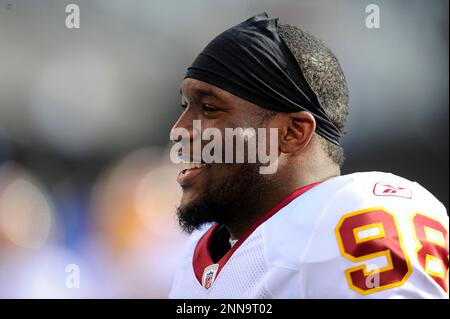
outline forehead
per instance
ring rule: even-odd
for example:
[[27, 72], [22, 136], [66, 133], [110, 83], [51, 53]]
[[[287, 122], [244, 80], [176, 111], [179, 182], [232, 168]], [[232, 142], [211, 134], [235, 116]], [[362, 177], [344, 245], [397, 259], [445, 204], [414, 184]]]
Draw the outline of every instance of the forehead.
[[233, 97], [233, 95], [226, 91], [215, 86], [202, 81], [190, 78], [187, 78], [182, 81], [180, 88], [180, 95], [191, 98], [199, 98], [207, 96], [220, 97]]
[[189, 100], [199, 100], [206, 97], [210, 97], [221, 102], [224, 102], [220, 104], [231, 108], [239, 108], [242, 112], [249, 113], [259, 113], [265, 109], [253, 103], [243, 99], [229, 92], [218, 87], [196, 79], [188, 78], [183, 80], [180, 86], [180, 94], [185, 98]]

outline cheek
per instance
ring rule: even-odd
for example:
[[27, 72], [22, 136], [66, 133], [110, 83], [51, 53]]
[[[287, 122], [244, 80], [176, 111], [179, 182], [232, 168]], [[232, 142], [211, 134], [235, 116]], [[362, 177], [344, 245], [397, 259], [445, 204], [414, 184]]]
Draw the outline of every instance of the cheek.
[[[253, 157], [258, 157], [257, 154], [258, 141], [257, 140], [258, 128], [265, 128], [259, 117], [250, 113], [235, 115], [225, 114], [219, 119], [203, 119], [201, 123], [202, 135], [202, 151], [206, 145], [207, 147], [202, 155], [214, 156], [214, 162], [221, 158], [222, 163], [242, 163], [242, 154], [244, 158], [244, 162], [248, 162], [248, 156], [249, 152], [254, 153]], [[228, 171], [227, 167], [221, 167], [222, 171], [217, 174], [221, 176], [226, 176]], [[268, 151], [269, 138], [266, 138], [266, 148]], [[218, 150], [216, 146], [219, 146], [222, 156], [218, 156]], [[248, 143], [248, 137], [253, 139], [252, 143]], [[237, 156], [238, 150], [241, 159], [238, 160]], [[234, 171], [230, 169], [230, 174]]]
[[210, 189], [220, 189], [220, 185], [222, 185], [231, 179], [233, 179], [239, 171], [242, 164], [229, 164], [223, 163], [225, 164], [216, 164], [212, 165], [211, 169], [208, 176], [207, 183], [207, 187]]
[[264, 149], [262, 151], [266, 150], [266, 154], [271, 148], [279, 146], [278, 145], [278, 130], [274, 128], [266, 127], [265, 126], [261, 132], [258, 132], [258, 137], [257, 135], [258, 141], [257, 146]]

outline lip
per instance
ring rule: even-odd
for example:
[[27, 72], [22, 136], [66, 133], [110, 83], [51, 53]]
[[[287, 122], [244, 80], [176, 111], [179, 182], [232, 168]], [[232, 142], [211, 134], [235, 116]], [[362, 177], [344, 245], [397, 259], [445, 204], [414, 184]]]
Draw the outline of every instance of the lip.
[[199, 175], [202, 171], [206, 169], [208, 167], [205, 167], [201, 168], [197, 168], [185, 169], [181, 170], [177, 178], [177, 182], [182, 186], [186, 186], [192, 183], [196, 176]]

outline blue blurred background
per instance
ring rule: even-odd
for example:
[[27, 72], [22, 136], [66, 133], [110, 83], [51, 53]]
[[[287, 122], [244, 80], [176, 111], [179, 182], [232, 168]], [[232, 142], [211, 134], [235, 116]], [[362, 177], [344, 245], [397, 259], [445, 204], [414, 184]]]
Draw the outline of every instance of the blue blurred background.
[[[448, 173], [449, 50], [448, 1], [386, 0], [369, 1], [359, 0], [194, 0], [186, 1], [164, 0], [86, 0], [68, 1], [46, 0], [0, 0], [0, 298], [83, 298], [87, 297], [126, 298], [165, 298], [186, 237], [178, 229], [175, 216], [180, 190], [175, 181], [178, 169], [168, 161], [169, 130], [179, 113], [178, 87], [186, 69], [201, 49], [217, 34], [251, 16], [264, 11], [286, 23], [297, 25], [323, 39], [336, 54], [346, 75], [350, 92], [350, 115], [344, 145], [347, 158], [343, 173], [373, 170], [388, 171], [418, 182], [430, 190], [448, 207]], [[367, 29], [365, 6], [374, 2], [380, 6], [381, 29]], [[79, 4], [81, 14], [80, 29], [67, 29], [65, 8], [70, 3]]]

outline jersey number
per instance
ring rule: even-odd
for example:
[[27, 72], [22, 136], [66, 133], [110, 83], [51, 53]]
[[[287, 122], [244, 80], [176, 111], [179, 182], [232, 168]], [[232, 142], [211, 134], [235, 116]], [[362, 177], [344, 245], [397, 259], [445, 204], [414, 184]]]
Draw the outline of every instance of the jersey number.
[[[394, 216], [383, 208], [373, 208], [346, 214], [341, 218], [335, 230], [341, 254], [353, 262], [358, 263], [377, 258], [384, 258], [385, 267], [379, 267], [373, 264], [364, 264], [347, 269], [345, 272], [350, 288], [362, 294], [367, 295], [382, 290], [400, 286], [407, 280], [412, 271], [412, 267], [404, 248], [401, 234]], [[429, 275], [448, 293], [448, 243], [447, 238], [448, 232], [441, 223], [420, 213], [415, 213], [412, 219], [413, 232], [418, 244], [417, 253], [418, 261], [425, 271]]]

